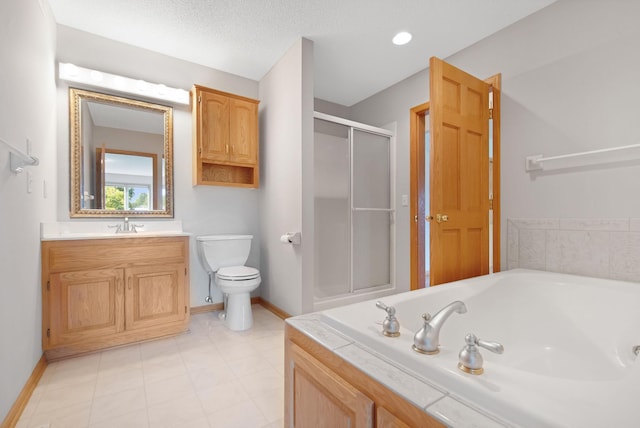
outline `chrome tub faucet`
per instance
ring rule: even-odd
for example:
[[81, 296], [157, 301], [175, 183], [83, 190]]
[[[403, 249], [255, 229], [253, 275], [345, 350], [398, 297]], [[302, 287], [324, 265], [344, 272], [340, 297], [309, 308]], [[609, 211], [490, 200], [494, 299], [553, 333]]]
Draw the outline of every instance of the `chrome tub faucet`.
[[384, 336], [391, 337], [396, 337], [400, 335], [400, 326], [399, 322], [395, 316], [396, 311], [394, 307], [387, 306], [383, 302], [379, 301], [375, 303], [377, 308], [385, 310], [387, 314], [387, 316], [382, 324], [382, 332]]
[[422, 317], [424, 321], [424, 325], [414, 336], [414, 343], [411, 347], [417, 352], [428, 354], [435, 354], [439, 352], [439, 337], [441, 328], [447, 319], [454, 313], [462, 314], [468, 312], [465, 304], [461, 301], [455, 301], [442, 309], [432, 317], [428, 313], [424, 313]]

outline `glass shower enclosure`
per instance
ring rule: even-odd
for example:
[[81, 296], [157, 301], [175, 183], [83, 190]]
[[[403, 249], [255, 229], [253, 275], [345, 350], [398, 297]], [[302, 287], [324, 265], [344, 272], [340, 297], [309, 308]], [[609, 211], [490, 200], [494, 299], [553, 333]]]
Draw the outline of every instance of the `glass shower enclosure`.
[[347, 299], [354, 295], [393, 288], [393, 265], [392, 261], [394, 212], [392, 201], [391, 132], [386, 130], [322, 114], [316, 113], [314, 121], [314, 298], [316, 302], [331, 299]]

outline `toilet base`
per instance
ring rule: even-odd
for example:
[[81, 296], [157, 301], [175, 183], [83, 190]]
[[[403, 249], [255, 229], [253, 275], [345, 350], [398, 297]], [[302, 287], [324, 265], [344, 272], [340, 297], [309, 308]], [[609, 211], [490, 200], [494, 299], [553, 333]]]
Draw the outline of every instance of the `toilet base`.
[[253, 325], [253, 321], [250, 297], [250, 293], [227, 294], [224, 319], [225, 324], [230, 330], [237, 331], [242, 331], [250, 329]]

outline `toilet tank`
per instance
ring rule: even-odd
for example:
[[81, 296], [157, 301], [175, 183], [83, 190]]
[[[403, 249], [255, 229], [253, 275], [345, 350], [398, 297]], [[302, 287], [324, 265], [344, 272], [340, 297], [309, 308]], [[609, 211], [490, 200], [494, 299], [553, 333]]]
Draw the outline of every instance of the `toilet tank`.
[[204, 268], [209, 272], [217, 272], [221, 267], [236, 266], [241, 266], [245, 264], [250, 254], [252, 235], [228, 235], [216, 235], [200, 236], [196, 237], [199, 255]]

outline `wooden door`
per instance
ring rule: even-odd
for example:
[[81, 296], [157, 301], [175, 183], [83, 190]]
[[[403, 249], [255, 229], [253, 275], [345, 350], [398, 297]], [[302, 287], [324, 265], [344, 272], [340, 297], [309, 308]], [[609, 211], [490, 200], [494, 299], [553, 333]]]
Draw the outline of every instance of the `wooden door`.
[[151, 327], [169, 324], [173, 322], [181, 322], [186, 318], [185, 291], [185, 283], [186, 269], [183, 263], [155, 265], [128, 268], [125, 272], [126, 280], [125, 303], [125, 324], [127, 330]]
[[199, 91], [199, 120], [197, 132], [200, 134], [200, 155], [202, 159], [214, 161], [227, 161], [229, 157], [229, 98], [222, 95], [205, 91]]
[[430, 94], [431, 170], [430, 183], [431, 237], [431, 285], [487, 274], [489, 270], [489, 146], [489, 84], [432, 56], [430, 63]]
[[292, 371], [288, 377], [293, 384], [292, 393], [294, 397], [285, 397], [285, 401], [292, 403], [289, 413], [285, 417], [288, 427], [303, 428], [373, 428], [373, 403], [369, 398], [349, 384], [299, 347], [291, 343], [289, 351], [293, 363], [286, 369]]
[[258, 142], [257, 115], [257, 103], [236, 99], [230, 99], [229, 127], [230, 151], [230, 160], [233, 162], [249, 164], [253, 165], [257, 163]]
[[124, 310], [123, 273], [122, 269], [97, 269], [82, 271], [66, 272], [51, 274], [48, 289], [48, 300], [44, 303], [49, 305], [49, 327], [47, 348], [115, 334], [124, 330]]

